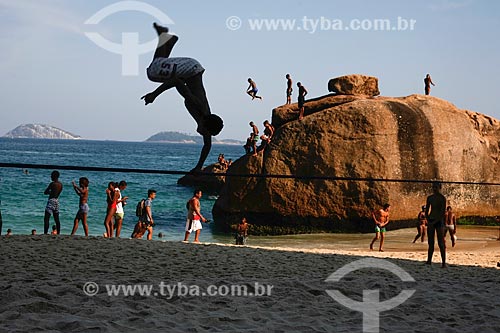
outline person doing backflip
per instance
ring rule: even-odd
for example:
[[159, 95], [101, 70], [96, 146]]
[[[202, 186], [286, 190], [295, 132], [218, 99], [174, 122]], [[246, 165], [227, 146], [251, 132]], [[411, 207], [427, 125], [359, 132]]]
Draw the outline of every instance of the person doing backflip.
[[157, 89], [141, 97], [145, 101], [145, 105], [152, 103], [161, 93], [175, 87], [184, 100], [185, 107], [197, 123], [197, 131], [203, 138], [204, 143], [198, 163], [192, 171], [201, 171], [204, 163], [211, 149], [212, 141], [211, 137], [219, 134], [223, 127], [223, 122], [221, 118], [216, 115], [211, 113], [204, 86], [202, 77], [205, 70], [199, 62], [193, 58], [181, 57], [170, 57], [171, 52], [179, 37], [169, 34], [169, 29], [154, 23], [153, 26], [158, 35], [159, 41], [152, 62], [147, 69], [147, 75], [150, 81], [162, 83]]

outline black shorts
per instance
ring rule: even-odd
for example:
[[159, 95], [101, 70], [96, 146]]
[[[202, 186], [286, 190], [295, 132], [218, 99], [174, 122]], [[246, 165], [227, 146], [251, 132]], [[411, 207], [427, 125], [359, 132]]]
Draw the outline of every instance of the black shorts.
[[298, 99], [298, 107], [301, 108], [304, 106], [305, 102], [305, 98], [303, 96], [299, 96]]

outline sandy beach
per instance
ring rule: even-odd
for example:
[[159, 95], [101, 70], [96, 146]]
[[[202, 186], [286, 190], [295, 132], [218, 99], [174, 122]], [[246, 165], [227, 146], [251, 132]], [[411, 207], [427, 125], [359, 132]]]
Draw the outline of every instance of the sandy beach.
[[[340, 305], [325, 290], [337, 290], [353, 300], [362, 301], [363, 290], [380, 289], [380, 301], [391, 299], [404, 290], [416, 290], [404, 304], [380, 313], [380, 332], [500, 332], [500, 309], [499, 270], [495, 265], [500, 259], [500, 242], [496, 240], [498, 228], [459, 228], [459, 244], [448, 252], [450, 268], [441, 269], [437, 252], [432, 266], [424, 265], [427, 247], [425, 243], [410, 244], [415, 232], [411, 229], [389, 232], [384, 252], [368, 251], [367, 246], [372, 235], [306, 235], [250, 239], [251, 246], [240, 247], [224, 244], [187, 244], [180, 242], [170, 242], [61, 236], [13, 236], [0, 238], [0, 262], [2, 269], [0, 284], [0, 332], [52, 331], [73, 332], [349, 332], [363, 332], [363, 314]], [[327, 278], [343, 266], [364, 258], [379, 258], [395, 264], [413, 277], [416, 282], [404, 282], [391, 272], [380, 268], [367, 268], [349, 273], [338, 282], [325, 282]], [[150, 286], [150, 296], [114, 294], [111, 285]], [[228, 293], [232, 286], [239, 286], [237, 290], [247, 289], [247, 296]], [[324, 240], [329, 237], [337, 240], [337, 245]]]

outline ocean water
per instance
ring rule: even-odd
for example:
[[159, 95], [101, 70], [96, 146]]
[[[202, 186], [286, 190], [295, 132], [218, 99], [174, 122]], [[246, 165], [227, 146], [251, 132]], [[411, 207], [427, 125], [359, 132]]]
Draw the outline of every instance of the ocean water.
[[[59, 170], [61, 174], [60, 180], [64, 187], [60, 199], [61, 234], [70, 234], [78, 207], [79, 198], [72, 189], [71, 181], [75, 180], [77, 184], [80, 177], [86, 177], [90, 180], [89, 191], [89, 201], [90, 211], [88, 215], [89, 234], [95, 236], [102, 235], [105, 229], [103, 224], [106, 212], [106, 200], [105, 189], [110, 181], [126, 180], [129, 186], [121, 195], [129, 197], [128, 204], [125, 208], [125, 217], [121, 237], [130, 237], [136, 222], [135, 207], [138, 201], [147, 196], [147, 189], [152, 188], [157, 189], [157, 196], [153, 203], [153, 214], [155, 219], [154, 238], [162, 231], [166, 240], [183, 240], [186, 215], [185, 203], [192, 196], [193, 188], [177, 186], [178, 175], [162, 175], [127, 173], [75, 171]], [[20, 163], [125, 168], [188, 171], [197, 163], [201, 146], [192, 144], [71, 140], [11, 139], [0, 138], [0, 163]], [[40, 169], [30, 169], [28, 175], [18, 168], [0, 168], [0, 207], [3, 219], [3, 235], [9, 227], [16, 234], [28, 234], [35, 228], [39, 234], [43, 233], [43, 219], [47, 197], [43, 193], [49, 183], [52, 170]], [[223, 153], [226, 158], [235, 160], [244, 154], [243, 146], [235, 145], [214, 145], [205, 165], [215, 163], [219, 153]], [[230, 235], [218, 234], [212, 224], [203, 224], [200, 241], [232, 242]], [[212, 219], [211, 211], [216, 198], [214, 194], [204, 193], [201, 202], [202, 212], [205, 217]], [[84, 235], [81, 222], [76, 235]], [[54, 224], [52, 217], [49, 225]]]

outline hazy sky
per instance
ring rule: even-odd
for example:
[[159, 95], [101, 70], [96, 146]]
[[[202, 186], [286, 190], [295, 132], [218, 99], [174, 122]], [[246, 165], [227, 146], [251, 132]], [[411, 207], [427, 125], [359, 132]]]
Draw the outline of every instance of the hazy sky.
[[[122, 10], [104, 18], [96, 25], [85, 24], [96, 12], [118, 1], [76, 0], [0, 0], [0, 113], [0, 136], [19, 125], [26, 123], [40, 123], [52, 125], [89, 139], [141, 141], [160, 131], [177, 131], [194, 134], [196, 125], [184, 108], [182, 99], [175, 90], [167, 91], [151, 105], [145, 107], [140, 97], [158, 86], [146, 78], [145, 70], [151, 61], [153, 50], [138, 56], [131, 47], [126, 48], [131, 59], [138, 59], [138, 66], [126, 65], [128, 72], [138, 70], [138, 75], [123, 75], [122, 55], [113, 53], [95, 44], [84, 32], [94, 32], [113, 43], [121, 45], [123, 32], [138, 35], [139, 45], [154, 40], [156, 35], [151, 26], [152, 22], [165, 20], [165, 16], [155, 18], [149, 9], [153, 8], [167, 15], [172, 29], [180, 38], [171, 55], [197, 58], [206, 69], [204, 80], [212, 111], [224, 119], [225, 127], [218, 138], [245, 139], [250, 130], [248, 123], [251, 119], [259, 124], [270, 118], [272, 109], [285, 103], [285, 74], [290, 73], [295, 82], [300, 81], [308, 88], [310, 98], [327, 94], [327, 82], [331, 78], [347, 74], [359, 73], [378, 77], [381, 95], [402, 96], [423, 92], [423, 77], [429, 72], [437, 86], [432, 88], [432, 95], [448, 100], [460, 108], [473, 110], [500, 118], [500, 109], [496, 100], [500, 85], [500, 45], [497, 40], [500, 29], [500, 2], [484, 0], [373, 1], [369, 0], [345, 1], [321, 0], [183, 1], [149, 0], [138, 2], [121, 2], [115, 7]], [[375, 19], [387, 19], [395, 28], [399, 18], [401, 29], [414, 20], [414, 29], [382, 31], [373, 29]], [[252, 101], [245, 93], [248, 77], [252, 77], [257, 83], [264, 101]], [[257, 30], [258, 19], [288, 20], [287, 26]], [[132, 4], [148, 11], [130, 10]], [[350, 30], [340, 30], [339, 21]]]

